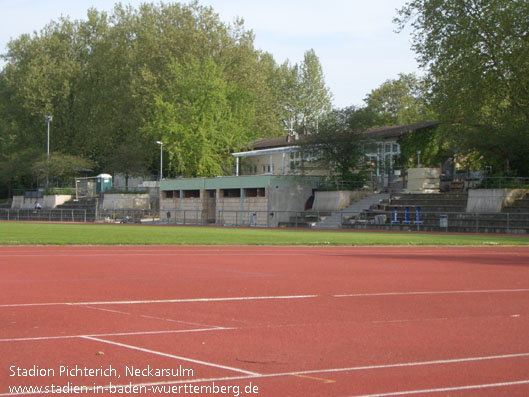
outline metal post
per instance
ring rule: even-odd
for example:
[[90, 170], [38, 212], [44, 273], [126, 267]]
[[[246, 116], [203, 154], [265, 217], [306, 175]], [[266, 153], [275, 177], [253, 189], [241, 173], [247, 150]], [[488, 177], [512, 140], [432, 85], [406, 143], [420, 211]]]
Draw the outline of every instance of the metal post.
[[160, 145], [160, 173], [159, 177], [160, 181], [162, 180], [163, 176], [162, 171], [163, 173], [163, 142], [159, 141], [155, 142]]
[[50, 147], [50, 124], [53, 118], [51, 115], [47, 115], [46, 117], [45, 115], [45, 121], [47, 124], [47, 150], [46, 179], [46, 187], [50, 186], [49, 185], [49, 167]]

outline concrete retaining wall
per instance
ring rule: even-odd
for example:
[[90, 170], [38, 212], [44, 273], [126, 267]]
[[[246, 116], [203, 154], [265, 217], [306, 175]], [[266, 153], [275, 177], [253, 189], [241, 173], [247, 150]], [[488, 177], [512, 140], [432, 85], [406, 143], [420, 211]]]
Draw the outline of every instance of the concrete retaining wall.
[[11, 208], [14, 209], [34, 209], [35, 205], [35, 201], [38, 201], [42, 208], [43, 209], [52, 209], [72, 199], [72, 195], [45, 195], [42, 199], [30, 198], [24, 198], [24, 196], [13, 196]]
[[361, 199], [367, 195], [367, 192], [359, 191], [315, 191], [315, 197], [314, 204], [312, 209], [316, 211], [338, 211], [351, 205], [352, 203]]
[[520, 198], [529, 191], [522, 189], [478, 189], [472, 190], [472, 188], [469, 192], [466, 212], [473, 213], [500, 213], [504, 207], [511, 205], [515, 200]]
[[151, 209], [151, 198], [149, 194], [105, 194], [104, 199], [100, 205], [101, 209], [107, 210], [124, 209], [131, 209], [146, 210]]
[[439, 192], [440, 184], [440, 180], [441, 168], [409, 168], [408, 171], [408, 184], [407, 191], [411, 193], [418, 192], [418, 193], [425, 192]]

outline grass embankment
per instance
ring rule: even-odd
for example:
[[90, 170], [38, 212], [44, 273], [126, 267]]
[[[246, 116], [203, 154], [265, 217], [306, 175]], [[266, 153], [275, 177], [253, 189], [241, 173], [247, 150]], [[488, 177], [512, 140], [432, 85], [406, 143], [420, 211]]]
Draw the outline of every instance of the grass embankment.
[[163, 226], [68, 224], [1, 222], [0, 227], [0, 245], [331, 245], [335, 246], [372, 245], [529, 245], [529, 236], [484, 235], [423, 233], [335, 231], [232, 228]]

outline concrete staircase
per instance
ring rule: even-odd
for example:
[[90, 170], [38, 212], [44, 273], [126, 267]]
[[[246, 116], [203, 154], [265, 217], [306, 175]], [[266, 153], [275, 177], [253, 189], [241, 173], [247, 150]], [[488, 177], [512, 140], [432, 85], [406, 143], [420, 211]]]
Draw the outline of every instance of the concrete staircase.
[[97, 209], [97, 198], [83, 198], [77, 200], [73, 199], [64, 203], [64, 204], [57, 206], [53, 211], [60, 211], [67, 215], [72, 217], [73, 221], [86, 222], [94, 222], [96, 217]]
[[[485, 214], [467, 213], [466, 209], [468, 197], [466, 193], [433, 193], [431, 194], [408, 194], [396, 195], [377, 206], [365, 211], [361, 214], [344, 220], [344, 227], [359, 229], [384, 230], [421, 231], [443, 231], [473, 233], [506, 233], [525, 234], [529, 233], [529, 196], [519, 199], [510, 206], [503, 209], [502, 213], [489, 213]], [[420, 219], [416, 218], [420, 207]]]
[[381, 201], [389, 199], [389, 194], [371, 194], [355, 202], [348, 207], [336, 212], [332, 212], [329, 216], [323, 217], [313, 225], [313, 228], [322, 229], [337, 229], [342, 228], [343, 219], [346, 217], [350, 217], [361, 213], [366, 210], [370, 209], [371, 207], [379, 205]]

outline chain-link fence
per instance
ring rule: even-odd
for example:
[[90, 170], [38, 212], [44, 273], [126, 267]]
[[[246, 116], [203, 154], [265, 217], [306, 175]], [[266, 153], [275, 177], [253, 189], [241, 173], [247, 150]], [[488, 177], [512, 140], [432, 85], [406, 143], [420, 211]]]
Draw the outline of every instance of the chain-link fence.
[[277, 228], [343, 229], [444, 232], [529, 234], [529, 213], [476, 213], [454, 212], [424, 212], [414, 206], [391, 211], [371, 210], [373, 211], [335, 213], [308, 211], [231, 211], [218, 210], [214, 213], [198, 210], [164, 210], [160, 213], [155, 210], [135, 210], [129, 209], [92, 211], [85, 209], [55, 209], [51, 210], [0, 209], [0, 220], [17, 221], [126, 223], [144, 224], [148, 223], [182, 225], [206, 225]]
[[95, 222], [95, 214], [93, 211], [89, 211], [85, 209], [53, 209], [49, 210], [45, 209], [0, 209], [0, 220], [17, 221], [38, 221], [61, 222]]
[[341, 213], [339, 223], [342, 228], [379, 230], [392, 230], [415, 231], [478, 233], [496, 233], [529, 234], [529, 213], [477, 213], [455, 212], [422, 212], [416, 208], [409, 208], [405, 207], [396, 211], [365, 211], [361, 213]]

